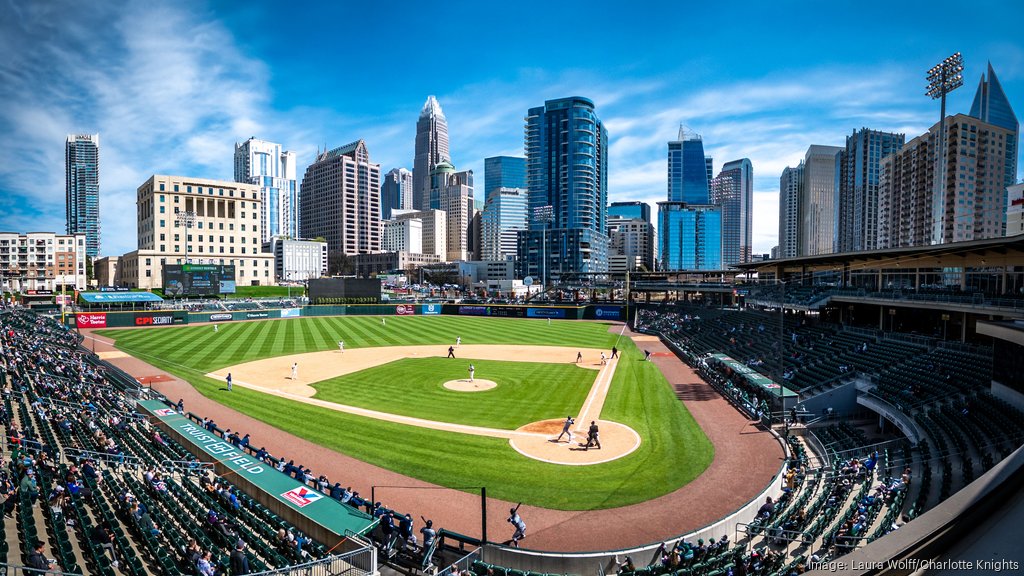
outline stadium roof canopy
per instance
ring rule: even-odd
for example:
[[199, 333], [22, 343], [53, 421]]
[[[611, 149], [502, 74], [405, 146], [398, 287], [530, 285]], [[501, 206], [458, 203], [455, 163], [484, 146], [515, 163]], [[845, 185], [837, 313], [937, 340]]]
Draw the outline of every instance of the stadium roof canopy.
[[1024, 266], [1024, 233], [1014, 236], [932, 245], [817, 255], [739, 264], [733, 265], [738, 269], [754, 272], [775, 272], [779, 270], [822, 270], [846, 267], [850, 269], [887, 268], [961, 267], [972, 268], [1008, 266]]

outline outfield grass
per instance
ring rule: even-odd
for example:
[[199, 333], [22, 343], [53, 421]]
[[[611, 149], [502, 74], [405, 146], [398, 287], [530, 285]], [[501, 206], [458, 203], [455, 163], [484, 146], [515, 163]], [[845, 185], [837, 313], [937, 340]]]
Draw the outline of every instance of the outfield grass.
[[342, 316], [338, 317], [311, 317], [284, 320], [218, 323], [218, 333], [210, 324], [154, 330], [101, 330], [96, 333], [116, 339], [118, 347], [126, 351], [135, 350], [156, 356], [168, 362], [209, 372], [219, 368], [268, 357], [336, 349], [338, 340], [344, 340], [346, 348], [405, 345], [454, 344], [457, 337], [462, 337], [462, 344], [508, 344], [573, 346], [610, 349], [616, 338], [604, 323], [568, 321], [554, 321], [549, 325], [543, 320], [511, 319], [493, 319], [452, 316], [388, 316], [386, 326], [375, 316]]
[[102, 334], [115, 338], [120, 349], [190, 381], [203, 395], [271, 425], [345, 454], [434, 484], [453, 486], [487, 486], [490, 496], [556, 509], [577, 510], [608, 508], [640, 502], [671, 492], [692, 480], [710, 464], [715, 450], [655, 366], [627, 339], [619, 340], [620, 360], [601, 417], [626, 424], [638, 432], [644, 441], [634, 453], [610, 463], [588, 466], [566, 466], [543, 463], [518, 454], [502, 439], [444, 432], [371, 419], [299, 403], [238, 387], [230, 395], [221, 390], [222, 383], [203, 376], [209, 370], [267, 356], [333, 348], [340, 337], [351, 347], [375, 342], [390, 344], [447, 344], [460, 334], [465, 344], [494, 343], [573, 345], [610, 348], [617, 340], [606, 324], [568, 321], [514, 320], [450, 317], [389, 317], [386, 328], [374, 317], [340, 317], [258, 322], [223, 326], [217, 335], [208, 326], [141, 330], [104, 330]]
[[447, 381], [468, 378], [467, 367], [470, 361], [433, 357], [401, 360], [312, 384], [317, 391], [316, 398], [337, 403], [437, 421], [504, 429], [514, 429], [529, 423], [562, 415], [578, 413], [597, 375], [597, 371], [568, 364], [483, 360], [473, 360], [476, 378], [494, 380], [499, 386], [489, 390], [468, 393], [449, 390], [442, 386]]

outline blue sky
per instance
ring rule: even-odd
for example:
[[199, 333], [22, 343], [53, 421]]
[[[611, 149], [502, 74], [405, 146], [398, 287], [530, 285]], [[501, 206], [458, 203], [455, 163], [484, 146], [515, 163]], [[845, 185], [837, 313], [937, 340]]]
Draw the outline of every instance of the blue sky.
[[863, 126], [917, 136], [938, 119], [938, 105], [924, 96], [924, 70], [954, 51], [964, 52], [966, 85], [949, 97], [948, 112], [966, 112], [987, 60], [991, 60], [1018, 116], [1024, 112], [1024, 46], [1018, 39], [1024, 4], [1017, 2], [716, 2], [365, 2], [23, 2], [0, 0], [0, 133], [0, 231], [64, 230], [64, 140], [68, 133], [101, 133], [102, 254], [119, 254], [136, 248], [135, 189], [153, 173], [232, 179], [232, 145], [251, 136], [276, 141], [299, 154], [300, 174], [321, 146], [335, 147], [362, 138], [384, 172], [396, 166], [412, 167], [415, 121], [426, 96], [436, 94], [448, 118], [453, 161], [459, 169], [472, 168], [483, 181], [483, 157], [503, 154], [522, 155], [523, 115], [547, 99], [576, 95], [592, 98], [610, 134], [609, 199], [656, 202], [666, 197], [666, 144], [683, 124], [702, 135], [717, 172], [725, 161], [746, 157], [753, 162], [755, 178], [754, 252], [768, 252], [777, 242], [778, 179], [784, 166], [797, 164], [810, 144], [842, 145], [850, 131]]

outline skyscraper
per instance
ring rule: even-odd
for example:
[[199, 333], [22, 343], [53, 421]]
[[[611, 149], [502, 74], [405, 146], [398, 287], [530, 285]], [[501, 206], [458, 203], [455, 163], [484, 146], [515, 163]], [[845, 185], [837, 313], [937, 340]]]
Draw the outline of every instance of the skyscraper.
[[818, 255], [834, 253], [836, 244], [836, 204], [835, 200], [837, 155], [843, 148], [832, 146], [810, 145], [806, 153], [804, 163], [803, 182], [799, 204], [800, 214], [800, 229], [799, 236], [801, 244], [799, 251], [801, 255]]
[[[1007, 198], [1007, 166], [1015, 166], [1016, 158], [1007, 157], [1006, 150], [1017, 135], [1012, 130], [966, 115], [959, 114], [945, 118], [942, 124], [937, 123], [926, 133], [907, 142], [901, 150], [883, 159], [880, 166], [878, 248], [888, 248], [946, 243], [997, 237], [1004, 235]], [[936, 203], [936, 164], [948, 175]], [[945, 156], [936, 162], [940, 129], [946, 129]]]
[[484, 159], [484, 199], [498, 188], [526, 188], [526, 161], [524, 157], [498, 156]]
[[526, 186], [526, 158], [520, 157], [498, 156], [485, 158], [485, 201], [481, 215], [481, 244], [478, 257], [484, 260], [504, 260], [516, 257], [518, 233], [527, 229], [528, 197]]
[[1003, 90], [990, 62], [987, 68], [987, 76], [983, 74], [973, 101], [969, 115], [990, 124], [1004, 128], [1012, 132], [1012, 137], [1006, 142], [1005, 153], [1005, 159], [1001, 162], [1005, 171], [1003, 177], [1006, 186], [1012, 185], [1016, 182], [1017, 153], [1019, 142], [1019, 122], [1013, 111], [1008, 98]]
[[837, 215], [837, 252], [872, 250], [877, 249], [878, 223], [878, 191], [879, 169], [881, 159], [899, 150], [905, 142], [905, 135], [861, 128], [846, 138], [846, 144], [837, 157], [838, 166]]
[[290, 151], [283, 151], [280, 144], [257, 139], [253, 137], [244, 142], [235, 144], [234, 163], [234, 178], [236, 182], [256, 185], [260, 187], [261, 200], [260, 223], [260, 233], [261, 243], [269, 242], [274, 237], [284, 236], [298, 238], [299, 220], [296, 154]]
[[429, 209], [443, 211], [447, 214], [446, 231], [447, 261], [468, 260], [472, 258], [471, 249], [472, 240], [470, 236], [474, 206], [474, 179], [472, 170], [457, 172], [454, 166], [447, 161], [437, 164], [431, 174], [430, 201]]
[[617, 256], [625, 259], [627, 269], [635, 270], [637, 262], [645, 271], [655, 271], [655, 249], [657, 238], [654, 226], [649, 219], [637, 218], [629, 218], [610, 215], [607, 221], [610, 241], [609, 256], [610, 260]]
[[682, 202], [658, 202], [659, 212], [659, 229], [658, 233], [659, 253], [663, 270], [723, 270], [722, 251], [722, 208], [716, 205], [692, 205]]
[[663, 270], [721, 270], [723, 265], [722, 242], [723, 213], [721, 206], [711, 206], [712, 158], [705, 156], [701, 135], [687, 131], [681, 125], [677, 140], [668, 142], [668, 202], [658, 202], [658, 254]]
[[596, 114], [593, 102], [580, 96], [545, 101], [544, 107], [530, 108], [526, 116], [525, 143], [527, 162], [527, 185], [529, 192], [530, 230], [519, 235], [518, 257], [521, 275], [540, 275], [542, 280], [564, 273], [606, 273], [608, 268], [608, 238], [606, 228], [607, 194], [607, 132]]
[[86, 236], [85, 254], [90, 257], [95, 257], [99, 254], [100, 238], [99, 197], [99, 134], [67, 135], [65, 154], [66, 166], [66, 230], [69, 235], [83, 232]]
[[803, 177], [804, 165], [802, 160], [800, 165], [794, 168], [789, 167], [785, 168], [780, 179], [779, 222], [779, 258], [793, 258], [801, 255], [800, 251], [799, 234], [800, 227], [799, 216], [800, 212], [799, 207]]
[[429, 209], [429, 198], [431, 174], [436, 165], [442, 162], [451, 162], [449, 146], [447, 121], [439, 104], [434, 96], [430, 95], [422, 108], [416, 126], [415, 151], [413, 174], [413, 201], [414, 209], [419, 210]]
[[726, 163], [719, 175], [712, 180], [710, 193], [711, 203], [722, 207], [722, 260], [725, 265], [749, 262], [752, 250], [751, 240], [752, 236], [752, 165], [749, 159], [744, 158]]
[[367, 148], [363, 139], [347, 145], [319, 153], [315, 161], [306, 169], [300, 190], [301, 234], [308, 238], [322, 237], [327, 241], [329, 252], [348, 255], [380, 253], [381, 233], [380, 206], [380, 165], [371, 163]]
[[516, 257], [518, 233], [528, 229], [528, 194], [525, 188], [511, 188], [501, 187], [489, 192], [481, 217], [481, 249], [481, 260], [503, 260]]
[[623, 202], [613, 202], [609, 205], [608, 212], [608, 217], [618, 217], [628, 219], [638, 219], [651, 223], [651, 208], [647, 203], [638, 201], [625, 201]]
[[392, 210], [413, 210], [413, 173], [403, 168], [394, 168], [384, 176], [381, 186], [381, 213], [383, 219], [388, 220], [392, 218]]
[[709, 185], [712, 170], [711, 159], [705, 157], [701, 135], [686, 130], [680, 126], [678, 140], [668, 142], [668, 200], [674, 202], [685, 202], [691, 204], [709, 204]]

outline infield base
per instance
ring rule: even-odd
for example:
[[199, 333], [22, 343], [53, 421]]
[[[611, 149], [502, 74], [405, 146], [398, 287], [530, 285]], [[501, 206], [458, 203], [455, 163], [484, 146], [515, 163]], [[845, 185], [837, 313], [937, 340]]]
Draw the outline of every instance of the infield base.
[[580, 423], [580, 429], [573, 429], [573, 441], [569, 443], [564, 435], [561, 440], [556, 440], [562, 430], [564, 419], [554, 419], [534, 422], [521, 427], [515, 431], [523, 434], [514, 434], [509, 441], [513, 449], [527, 457], [548, 463], [566, 465], [591, 465], [604, 463], [621, 458], [631, 453], [639, 447], [641, 442], [640, 436], [630, 427], [616, 422], [601, 420], [597, 420], [601, 449], [595, 447], [585, 448], [589, 423]]

